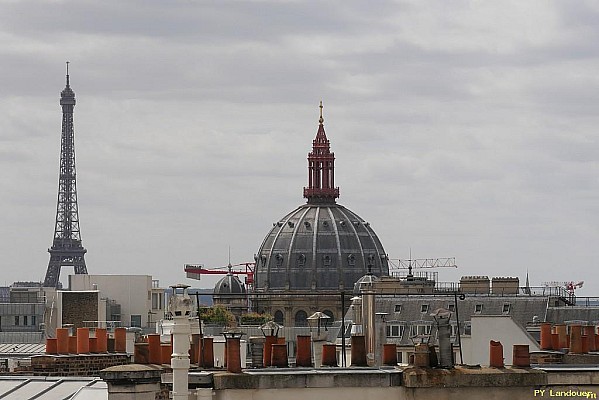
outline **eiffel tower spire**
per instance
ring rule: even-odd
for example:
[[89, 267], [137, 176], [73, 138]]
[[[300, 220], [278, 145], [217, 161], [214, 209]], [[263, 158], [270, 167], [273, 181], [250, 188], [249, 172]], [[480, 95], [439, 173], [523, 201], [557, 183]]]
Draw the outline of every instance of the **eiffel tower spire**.
[[66, 86], [61, 93], [60, 103], [63, 115], [62, 123], [60, 165], [56, 220], [52, 246], [49, 250], [50, 258], [43, 287], [51, 287], [58, 288], [60, 284], [60, 269], [64, 266], [73, 266], [75, 274], [87, 274], [87, 270], [84, 257], [87, 250], [82, 246], [80, 230], [77, 199], [75, 157], [73, 114], [75, 103], [75, 94], [70, 85], [67, 61]]

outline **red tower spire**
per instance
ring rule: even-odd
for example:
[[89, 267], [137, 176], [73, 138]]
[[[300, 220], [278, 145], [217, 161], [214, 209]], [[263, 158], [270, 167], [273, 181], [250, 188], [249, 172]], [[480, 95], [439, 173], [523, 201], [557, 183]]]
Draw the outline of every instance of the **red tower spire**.
[[335, 199], [339, 197], [339, 188], [334, 186], [334, 153], [330, 151], [330, 143], [326, 136], [323, 123], [324, 121], [322, 112], [323, 106], [321, 100], [320, 105], [320, 111], [319, 126], [316, 137], [313, 141], [313, 146], [312, 150], [308, 155], [308, 187], [304, 187], [304, 197], [308, 199], [308, 204], [319, 203], [335, 203]]

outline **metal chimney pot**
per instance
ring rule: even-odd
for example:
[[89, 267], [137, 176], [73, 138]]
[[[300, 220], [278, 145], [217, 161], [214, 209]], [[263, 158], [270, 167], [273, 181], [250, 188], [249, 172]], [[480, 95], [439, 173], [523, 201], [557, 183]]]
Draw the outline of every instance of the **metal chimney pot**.
[[451, 311], [442, 308], [440, 308], [431, 314], [431, 315], [435, 320], [437, 324], [437, 328], [439, 345], [439, 366], [443, 368], [453, 368], [453, 352], [450, 337], [450, 328], [449, 321], [451, 317]]

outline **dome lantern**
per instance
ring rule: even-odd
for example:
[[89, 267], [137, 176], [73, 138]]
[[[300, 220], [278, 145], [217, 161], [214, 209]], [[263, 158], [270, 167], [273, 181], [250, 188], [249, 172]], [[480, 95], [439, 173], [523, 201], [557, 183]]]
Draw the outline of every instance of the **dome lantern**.
[[335, 199], [339, 197], [339, 188], [334, 186], [334, 153], [330, 151], [330, 143], [327, 137], [324, 129], [323, 106], [321, 100], [320, 105], [320, 114], [318, 131], [314, 140], [312, 150], [308, 155], [308, 187], [304, 187], [304, 191], [303, 196], [308, 199], [308, 204], [325, 203], [335, 203]]

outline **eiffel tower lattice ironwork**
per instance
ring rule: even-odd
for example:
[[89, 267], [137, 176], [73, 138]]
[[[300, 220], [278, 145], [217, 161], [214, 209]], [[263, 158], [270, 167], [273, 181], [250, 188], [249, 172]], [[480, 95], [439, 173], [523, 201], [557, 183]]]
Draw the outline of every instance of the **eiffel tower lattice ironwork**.
[[66, 86], [61, 93], [60, 104], [62, 108], [62, 125], [60, 163], [59, 182], [56, 219], [52, 247], [48, 249], [50, 258], [44, 282], [44, 287], [51, 287], [58, 288], [60, 284], [60, 271], [63, 266], [74, 267], [75, 274], [87, 274], [87, 270], [84, 257], [87, 250], [82, 246], [78, 210], [76, 181], [73, 112], [75, 104], [75, 94], [69, 84], [68, 62], [67, 61]]

